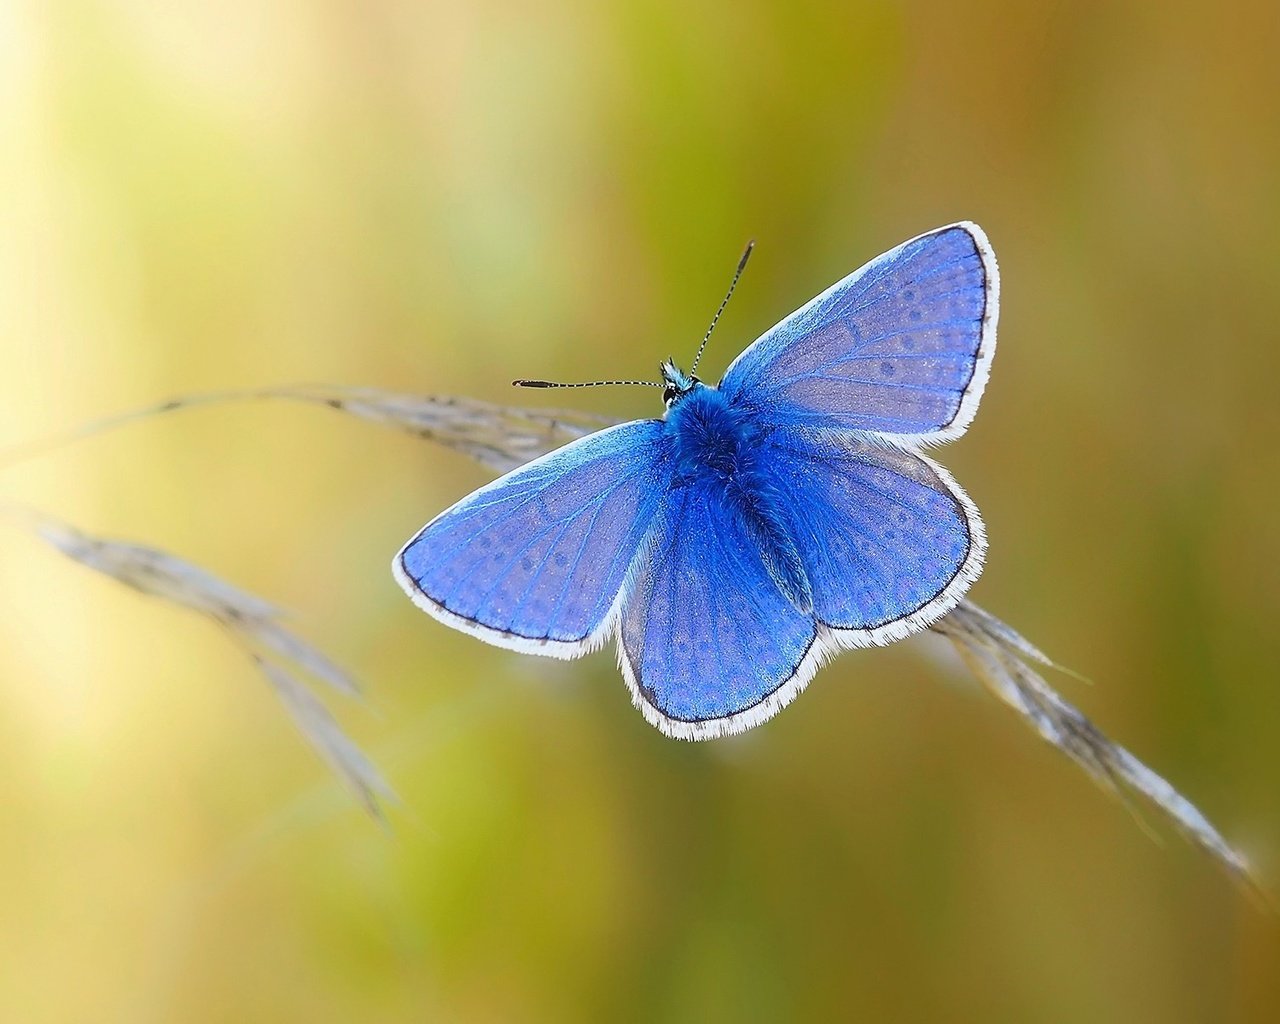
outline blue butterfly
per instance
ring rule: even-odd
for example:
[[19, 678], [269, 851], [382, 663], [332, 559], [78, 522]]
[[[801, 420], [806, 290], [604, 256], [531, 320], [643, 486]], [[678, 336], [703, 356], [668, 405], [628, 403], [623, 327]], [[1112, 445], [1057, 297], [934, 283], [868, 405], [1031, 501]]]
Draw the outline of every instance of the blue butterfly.
[[890, 643], [930, 626], [954, 607], [981, 571], [987, 542], [979, 512], [952, 476], [921, 450], [962, 435], [976, 412], [995, 350], [999, 287], [996, 259], [982, 229], [964, 221], [921, 235], [871, 261], [773, 327], [734, 360], [716, 387], [663, 362], [664, 416], [605, 428], [537, 459], [478, 490], [432, 520], [395, 557], [393, 573], [417, 606], [451, 627], [506, 649], [567, 659], [582, 656], [617, 636], [618, 663], [638, 710], [668, 736], [696, 740], [736, 733], [764, 722], [793, 700], [827, 658], [842, 649]]

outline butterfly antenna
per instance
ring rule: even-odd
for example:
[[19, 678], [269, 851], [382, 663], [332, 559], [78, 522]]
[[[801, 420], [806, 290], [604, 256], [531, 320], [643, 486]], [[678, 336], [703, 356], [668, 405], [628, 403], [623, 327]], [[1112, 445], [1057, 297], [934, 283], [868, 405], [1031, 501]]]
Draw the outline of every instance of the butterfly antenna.
[[690, 375], [695, 372], [709, 339], [727, 305], [746, 266], [755, 244], [754, 240], [749, 240], [739, 261], [729, 288], [714, 316], [697, 352], [690, 371]]
[[584, 382], [555, 382], [542, 380], [518, 379], [511, 382], [513, 386], [531, 388], [574, 388], [621, 385], [628, 386], [643, 386], [662, 387], [663, 385], [657, 382], [644, 380], [619, 380]]

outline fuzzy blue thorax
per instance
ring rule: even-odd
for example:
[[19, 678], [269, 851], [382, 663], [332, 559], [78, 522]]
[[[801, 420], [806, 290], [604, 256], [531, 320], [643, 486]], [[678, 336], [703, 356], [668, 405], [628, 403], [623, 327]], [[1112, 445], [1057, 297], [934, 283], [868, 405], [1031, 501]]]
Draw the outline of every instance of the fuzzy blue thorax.
[[[721, 391], [680, 373], [682, 387], [669, 399], [664, 428], [671, 440], [673, 488], [696, 487], [709, 488], [735, 514], [758, 545], [764, 566], [777, 586], [794, 606], [806, 613], [812, 609], [812, 590], [786, 515], [786, 503], [772, 476], [762, 471], [758, 459], [763, 439], [757, 422], [732, 405]], [[680, 386], [668, 373], [669, 363], [662, 368], [670, 390]]]
[[719, 390], [694, 381], [687, 390], [672, 399], [665, 419], [672, 446], [675, 480], [679, 482], [711, 474], [726, 482], [737, 480], [743, 482], [755, 470], [754, 444], [756, 432], [737, 410], [733, 409]]

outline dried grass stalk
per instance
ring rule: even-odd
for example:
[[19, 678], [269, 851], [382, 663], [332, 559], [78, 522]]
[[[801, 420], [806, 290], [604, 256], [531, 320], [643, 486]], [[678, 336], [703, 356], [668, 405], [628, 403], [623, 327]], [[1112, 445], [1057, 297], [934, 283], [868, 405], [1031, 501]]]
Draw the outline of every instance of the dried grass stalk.
[[294, 401], [326, 407], [427, 439], [467, 455], [496, 472], [507, 472], [550, 450], [611, 424], [612, 420], [572, 411], [535, 410], [505, 407], [467, 398], [408, 395], [375, 388], [300, 384], [265, 388], [221, 391], [179, 396], [145, 408], [95, 420], [60, 434], [0, 450], [0, 468], [20, 463], [78, 441], [158, 416], [217, 404], [267, 399]]
[[280, 666], [255, 654], [253, 659], [273, 687], [303, 735], [353, 791], [369, 813], [378, 818], [382, 817], [379, 798], [394, 800], [394, 794], [373, 764], [343, 731], [323, 703], [300, 681]]
[[567, 411], [544, 411], [500, 406], [465, 398], [408, 395], [364, 387], [342, 387], [297, 386], [273, 390], [272, 396], [316, 403], [432, 441], [465, 454], [496, 472], [504, 473], [566, 443], [610, 425], [613, 420]]
[[[1137, 792], [1237, 880], [1258, 893], [1262, 892], [1247, 862], [1188, 800], [1126, 750], [1110, 741], [1078, 710], [1058, 695], [1032, 666], [1058, 667], [1013, 629], [969, 601], [964, 601], [931, 628], [949, 639], [986, 689], [1020, 714], [1038, 734], [1081, 766], [1101, 787], [1116, 796]], [[568, 442], [617, 421], [584, 414], [501, 406], [463, 398], [410, 395], [366, 387], [296, 385], [193, 395], [85, 425], [68, 433], [0, 453], [2, 467], [76, 440], [155, 415], [226, 401], [271, 398], [321, 405], [427, 439], [468, 455], [495, 472], [506, 472]], [[224, 624], [253, 651], [263, 646], [342, 692], [355, 693], [354, 681], [313, 647], [281, 627], [276, 608], [171, 555], [143, 546], [91, 538], [51, 519], [38, 524], [40, 534], [71, 557], [134, 588], [207, 614]], [[310, 693], [289, 674], [253, 654], [307, 737], [372, 809], [375, 794], [390, 794], [385, 784]]]
[[343, 732], [323, 704], [278, 659], [348, 695], [357, 696], [360, 690], [353, 678], [312, 645], [280, 624], [281, 612], [273, 605], [172, 554], [145, 545], [91, 536], [57, 519], [27, 510], [8, 510], [11, 517], [19, 519], [55, 548], [72, 559], [135, 590], [207, 616], [226, 629], [262, 671], [306, 739], [334, 769], [370, 813], [380, 817], [379, 798], [393, 799], [393, 792], [368, 759]]
[[1103, 789], [1120, 798], [1130, 792], [1140, 794], [1172, 824], [1224, 868], [1234, 880], [1265, 900], [1260, 886], [1244, 856], [1231, 846], [1192, 803], [1124, 748], [1107, 739], [1087, 717], [1056, 693], [1030, 663], [1055, 668], [1052, 661], [1008, 626], [969, 601], [962, 601], [953, 611], [931, 627], [948, 638], [986, 689], [1024, 718], [1039, 735], [1082, 767]]
[[[969, 601], [963, 601], [931, 628], [949, 639], [986, 689], [1016, 711], [1046, 740], [1082, 767], [1103, 789], [1122, 799], [1126, 792], [1138, 793], [1232, 876], [1258, 896], [1263, 893], [1244, 856], [1231, 846], [1192, 803], [1125, 749], [1107, 739], [1087, 717], [1056, 693], [1031, 664], [1062, 669], [1013, 629]], [[437, 424], [444, 422], [444, 436], [451, 436], [454, 421], [485, 435], [484, 456], [477, 459], [492, 468], [504, 470], [545, 453], [563, 442], [530, 431], [504, 435], [504, 423], [534, 423], [541, 414], [532, 410], [467, 404], [464, 409], [441, 399], [412, 399], [395, 395], [395, 407], [407, 412], [426, 409]]]

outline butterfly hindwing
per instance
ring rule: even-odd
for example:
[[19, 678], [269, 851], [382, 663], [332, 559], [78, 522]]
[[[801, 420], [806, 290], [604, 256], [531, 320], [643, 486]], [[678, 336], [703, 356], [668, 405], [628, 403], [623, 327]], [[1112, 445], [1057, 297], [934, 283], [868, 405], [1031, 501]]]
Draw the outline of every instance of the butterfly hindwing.
[[817, 629], [812, 612], [802, 612], [781, 590], [765, 564], [757, 538], [716, 482], [702, 482], [674, 490], [637, 565], [636, 575], [620, 620], [619, 660], [635, 701], [648, 720], [669, 735], [690, 739], [708, 738], [746, 729], [771, 716], [790, 700], [816, 668], [814, 653]]
[[661, 421], [649, 420], [623, 424], [583, 438], [512, 472], [467, 497], [431, 521], [398, 553], [393, 566], [396, 578], [419, 606], [445, 623], [494, 644], [525, 652], [572, 658], [599, 645], [609, 635], [629, 567], [664, 497], [661, 467], [665, 449]]
[[986, 548], [984, 527], [977, 511], [952, 477], [928, 457], [866, 437], [779, 430], [771, 437], [764, 455], [777, 481], [812, 589], [815, 614], [843, 647], [889, 643], [925, 627], [951, 609], [980, 572]]
[[996, 261], [983, 231], [967, 222], [941, 228], [910, 240], [863, 266], [772, 328], [732, 363], [719, 386], [733, 402], [752, 408], [774, 421], [803, 427], [878, 432], [906, 442], [935, 443], [958, 437], [971, 422], [986, 381], [995, 346], [999, 285]]

